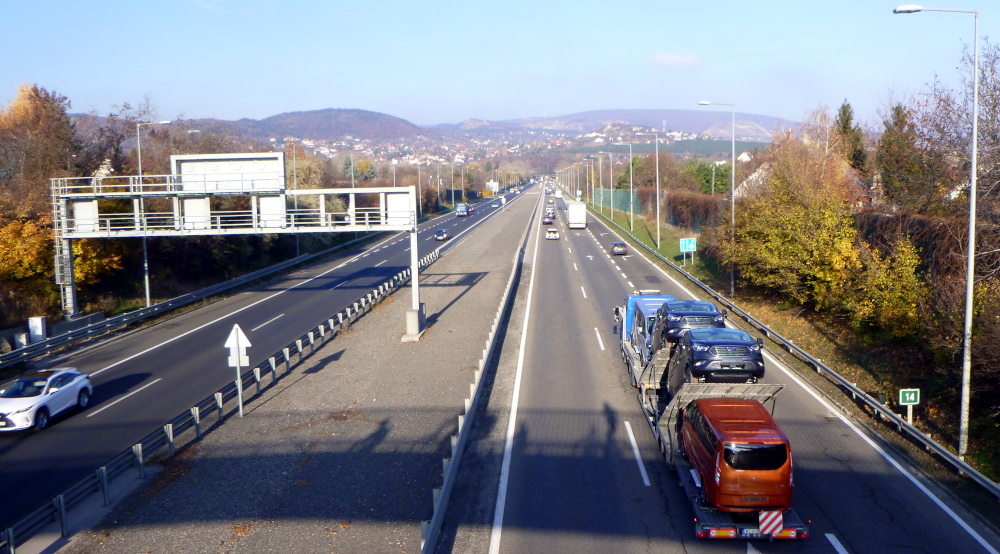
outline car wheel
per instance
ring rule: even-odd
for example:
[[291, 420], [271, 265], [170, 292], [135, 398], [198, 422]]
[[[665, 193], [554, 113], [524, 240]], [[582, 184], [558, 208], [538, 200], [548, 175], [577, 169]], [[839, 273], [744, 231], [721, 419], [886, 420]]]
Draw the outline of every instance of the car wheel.
[[89, 404], [89, 393], [85, 388], [79, 392], [78, 396], [77, 403], [78, 408], [82, 410], [86, 408]]
[[685, 371], [685, 382], [688, 383], [695, 383], [690, 366], [688, 366]]
[[40, 431], [44, 429], [48, 426], [49, 420], [49, 416], [48, 412], [44, 407], [36, 412], [35, 421], [35, 430]]

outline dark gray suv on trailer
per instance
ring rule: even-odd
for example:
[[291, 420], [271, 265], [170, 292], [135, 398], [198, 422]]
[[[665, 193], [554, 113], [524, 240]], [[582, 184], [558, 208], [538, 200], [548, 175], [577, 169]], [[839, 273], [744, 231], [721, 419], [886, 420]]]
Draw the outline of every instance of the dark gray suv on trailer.
[[664, 326], [662, 333], [665, 341], [676, 342], [683, 330], [695, 328], [725, 328], [725, 319], [727, 314], [725, 310], [720, 311], [713, 303], [707, 301], [691, 300], [679, 300], [665, 303], [659, 308], [658, 319]]
[[756, 340], [743, 330], [724, 328], [700, 328], [686, 330], [681, 333], [668, 366], [668, 373], [672, 385], [674, 380], [682, 378], [688, 382], [729, 383], [756, 383], [764, 374], [764, 362], [762, 354], [763, 339]]

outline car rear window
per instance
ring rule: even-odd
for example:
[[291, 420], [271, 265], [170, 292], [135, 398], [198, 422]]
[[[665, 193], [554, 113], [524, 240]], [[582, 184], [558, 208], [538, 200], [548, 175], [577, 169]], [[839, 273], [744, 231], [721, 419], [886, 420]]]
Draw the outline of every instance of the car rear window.
[[745, 443], [736, 443], [726, 442], [724, 456], [728, 466], [738, 470], [772, 470], [780, 468], [787, 461], [787, 449], [785, 444]]

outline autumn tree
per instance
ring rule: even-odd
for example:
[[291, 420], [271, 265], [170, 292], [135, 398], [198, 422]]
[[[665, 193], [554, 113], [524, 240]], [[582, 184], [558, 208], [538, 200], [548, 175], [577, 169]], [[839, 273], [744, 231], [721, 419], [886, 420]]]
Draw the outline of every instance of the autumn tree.
[[911, 111], [900, 104], [895, 104], [883, 122], [884, 128], [879, 138], [875, 158], [875, 165], [887, 201], [905, 210], [923, 214], [937, 212], [941, 210], [952, 183], [949, 179], [944, 154], [931, 143], [922, 138], [913, 120]]
[[72, 164], [72, 159], [77, 150], [73, 127], [67, 112], [71, 104], [65, 97], [35, 85], [21, 85], [12, 103], [0, 110], [0, 198], [15, 199], [22, 213], [33, 213], [49, 210], [49, 178], [67, 175]]
[[[843, 181], [836, 172], [830, 171], [822, 149], [816, 143], [808, 144], [792, 138], [777, 146], [771, 155], [769, 176], [757, 195], [742, 200], [736, 210], [735, 244], [725, 239], [720, 241], [724, 261], [735, 263], [742, 278], [757, 286], [774, 291], [800, 304], [820, 310], [838, 307], [860, 265], [852, 216]], [[727, 228], [721, 236], [730, 236]]]
[[859, 124], [854, 123], [854, 112], [852, 106], [845, 100], [838, 111], [835, 121], [835, 128], [840, 137], [843, 153], [850, 166], [861, 175], [866, 175], [868, 161], [863, 138], [863, 133]]

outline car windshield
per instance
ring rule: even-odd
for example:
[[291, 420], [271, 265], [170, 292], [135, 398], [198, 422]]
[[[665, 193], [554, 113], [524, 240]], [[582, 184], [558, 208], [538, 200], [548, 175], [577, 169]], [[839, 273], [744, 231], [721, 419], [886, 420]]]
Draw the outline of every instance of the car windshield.
[[772, 470], [780, 468], [787, 461], [787, 450], [785, 444], [743, 443], [725, 443], [725, 462], [734, 469], [741, 470]]
[[709, 302], [699, 301], [677, 301], [668, 303], [668, 311], [689, 311], [712, 312], [717, 312], [717, 309], [715, 305]]
[[47, 379], [27, 378], [12, 382], [0, 396], [3, 398], [24, 398], [35, 397], [41, 395], [47, 382]]
[[709, 328], [707, 329], [693, 329], [688, 332], [693, 340], [697, 341], [714, 340], [739, 341], [753, 342], [751, 336], [742, 330], [723, 328]]

